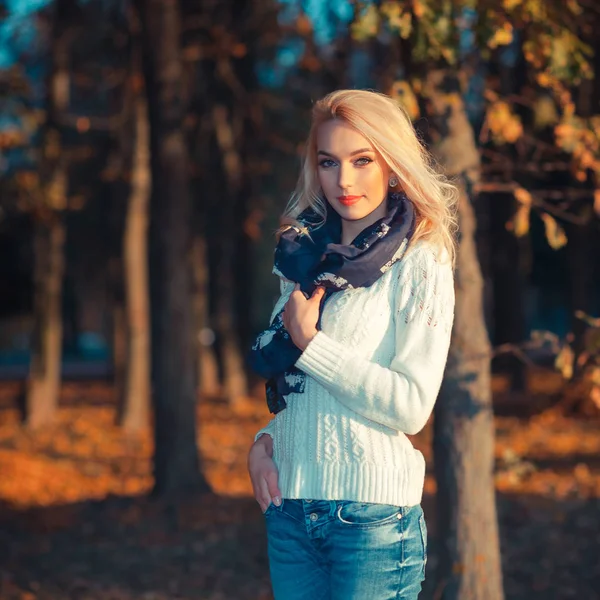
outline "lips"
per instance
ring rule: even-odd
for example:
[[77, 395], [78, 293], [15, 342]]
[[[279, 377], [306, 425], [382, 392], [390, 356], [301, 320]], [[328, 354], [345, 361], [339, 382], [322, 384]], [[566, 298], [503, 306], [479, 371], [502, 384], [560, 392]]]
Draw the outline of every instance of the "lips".
[[348, 195], [346, 196], [339, 196], [338, 199], [340, 203], [346, 206], [349, 206], [354, 204], [360, 200], [363, 197], [359, 195], [359, 196]]

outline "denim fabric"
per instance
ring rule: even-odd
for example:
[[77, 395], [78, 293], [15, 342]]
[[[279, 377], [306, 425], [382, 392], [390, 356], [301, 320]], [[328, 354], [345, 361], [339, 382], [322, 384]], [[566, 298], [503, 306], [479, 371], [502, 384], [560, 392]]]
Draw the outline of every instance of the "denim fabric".
[[424, 577], [427, 553], [427, 532], [422, 509], [419, 505], [408, 507], [347, 501], [307, 500], [284, 500], [279, 507], [271, 503], [264, 515], [266, 520], [270, 574], [275, 600], [417, 600]]

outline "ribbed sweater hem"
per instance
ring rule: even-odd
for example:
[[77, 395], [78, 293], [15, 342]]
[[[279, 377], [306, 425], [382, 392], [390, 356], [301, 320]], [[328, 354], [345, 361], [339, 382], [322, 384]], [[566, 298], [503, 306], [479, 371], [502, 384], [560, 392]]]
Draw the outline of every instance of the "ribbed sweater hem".
[[348, 464], [332, 462], [315, 464], [302, 464], [277, 461], [279, 473], [279, 485], [283, 498], [292, 499], [345, 500], [360, 502], [388, 504], [400, 506], [412, 506], [420, 504], [423, 493], [425, 466], [422, 456], [418, 453], [419, 461], [410, 471], [403, 467], [393, 468], [370, 464]]

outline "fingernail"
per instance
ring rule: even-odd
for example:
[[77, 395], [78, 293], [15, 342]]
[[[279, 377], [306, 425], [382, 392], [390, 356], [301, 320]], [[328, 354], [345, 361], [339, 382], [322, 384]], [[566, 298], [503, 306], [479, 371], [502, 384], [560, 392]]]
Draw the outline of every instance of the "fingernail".
[[278, 506], [280, 506], [281, 502], [281, 498], [279, 496], [275, 496], [273, 500], [275, 505]]

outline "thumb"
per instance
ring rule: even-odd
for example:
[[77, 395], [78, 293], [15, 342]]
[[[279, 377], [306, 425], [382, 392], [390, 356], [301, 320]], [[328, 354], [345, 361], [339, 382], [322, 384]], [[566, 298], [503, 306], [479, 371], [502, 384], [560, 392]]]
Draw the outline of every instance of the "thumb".
[[318, 302], [321, 300], [325, 293], [325, 288], [321, 286], [320, 286], [316, 288], [315, 289], [312, 294], [310, 299]]

